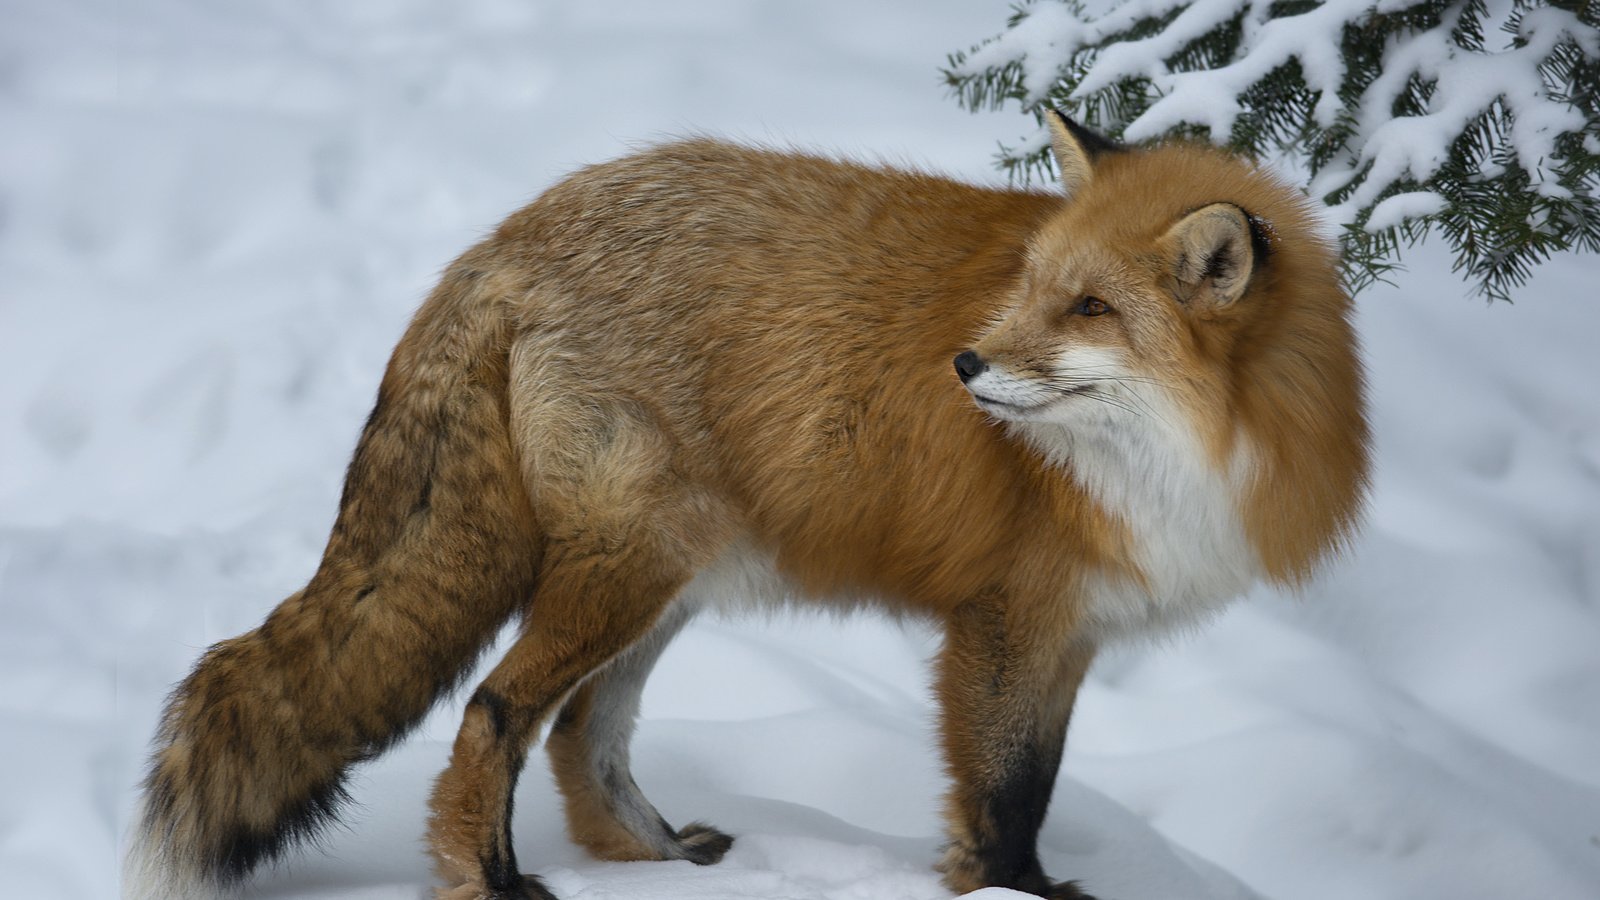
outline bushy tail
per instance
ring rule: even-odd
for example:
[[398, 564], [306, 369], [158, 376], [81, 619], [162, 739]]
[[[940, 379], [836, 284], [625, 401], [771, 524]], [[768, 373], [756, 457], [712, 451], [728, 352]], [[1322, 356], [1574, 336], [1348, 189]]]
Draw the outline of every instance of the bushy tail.
[[457, 684], [502, 623], [530, 596], [540, 551], [538, 534], [512, 448], [506, 410], [509, 327], [496, 301], [505, 295], [465, 259], [455, 265], [416, 317], [393, 357], [349, 468], [338, 517], [320, 567], [307, 586], [280, 604], [258, 629], [212, 646], [170, 697], [161, 722], [125, 873], [125, 897], [211, 896], [320, 830], [346, 797], [342, 783], [351, 764], [377, 755], [417, 723], [439, 696]]

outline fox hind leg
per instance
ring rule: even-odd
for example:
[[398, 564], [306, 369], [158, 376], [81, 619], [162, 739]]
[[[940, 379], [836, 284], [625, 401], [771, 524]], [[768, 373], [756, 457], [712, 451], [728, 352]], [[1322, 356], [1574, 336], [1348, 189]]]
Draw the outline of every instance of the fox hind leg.
[[[539, 355], [536, 344], [513, 349], [511, 430], [521, 452], [522, 477], [546, 541], [534, 592], [524, 611], [521, 635], [469, 700], [447, 769], [438, 777], [430, 803], [429, 841], [440, 875], [457, 888], [443, 895], [503, 899], [549, 897], [537, 880], [521, 874], [512, 848], [511, 819], [515, 784], [540, 725], [567, 695], [579, 691], [567, 729], [580, 719], [619, 738], [601, 741], [606, 751], [597, 759], [622, 787], [602, 792], [606, 798], [621, 798], [624, 827], [655, 811], [637, 792], [626, 769], [626, 744], [642, 679], [678, 626], [675, 600], [691, 578], [722, 551], [731, 536], [728, 511], [679, 467], [678, 447], [653, 409], [591, 379], [579, 378]], [[605, 708], [599, 716], [578, 716], [580, 710]], [[613, 663], [619, 667], [609, 680], [603, 674]], [[580, 687], [597, 676], [596, 688]]]
[[544, 718], [561, 698], [618, 654], [647, 636], [688, 576], [638, 548], [613, 548], [598, 554], [553, 542], [547, 546], [545, 571], [520, 637], [469, 700], [447, 769], [438, 777], [430, 803], [429, 842], [441, 875], [459, 887], [440, 896], [485, 897], [506, 900], [550, 897], [537, 880], [520, 874], [512, 846], [511, 821], [514, 791], [528, 748]]
[[718, 862], [730, 847], [734, 838], [704, 823], [693, 823], [675, 831], [642, 793], [630, 772], [629, 749], [644, 683], [665, 647], [695, 612], [692, 599], [678, 599], [648, 636], [579, 687], [564, 705], [548, 737], [547, 750], [564, 800], [570, 836], [598, 858], [618, 861], [684, 859], [703, 865]]

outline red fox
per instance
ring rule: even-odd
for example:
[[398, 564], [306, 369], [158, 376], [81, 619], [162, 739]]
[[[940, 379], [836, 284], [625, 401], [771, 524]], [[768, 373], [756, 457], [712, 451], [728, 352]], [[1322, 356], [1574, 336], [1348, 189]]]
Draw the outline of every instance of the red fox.
[[387, 749], [462, 679], [505, 621], [518, 620], [518, 638], [469, 699], [449, 763], [432, 791], [428, 838], [445, 898], [552, 898], [514, 853], [510, 811], [528, 747], [552, 715], [548, 749], [572, 838], [602, 859], [719, 861], [734, 839], [708, 824], [668, 825], [631, 778], [628, 753], [643, 683], [664, 647], [699, 610], [731, 602], [876, 606], [932, 620], [944, 633], [935, 671], [942, 749], [951, 779], [942, 878], [957, 893], [997, 885], [1051, 898], [1088, 898], [1078, 884], [1047, 879], [1036, 850], [1077, 689], [1100, 644], [1196, 622], [1257, 581], [1295, 585], [1349, 539], [1369, 478], [1362, 366], [1335, 254], [1302, 195], [1252, 163], [1187, 143], [1124, 148], [1056, 114], [1048, 117], [1063, 194], [983, 188], [922, 174], [694, 139], [581, 170], [541, 196], [451, 265], [395, 350], [354, 455], [322, 563], [310, 581], [249, 633], [213, 645], [169, 699], [156, 739], [127, 879], [136, 896], [187, 897], [234, 885], [334, 817], [348, 768]]

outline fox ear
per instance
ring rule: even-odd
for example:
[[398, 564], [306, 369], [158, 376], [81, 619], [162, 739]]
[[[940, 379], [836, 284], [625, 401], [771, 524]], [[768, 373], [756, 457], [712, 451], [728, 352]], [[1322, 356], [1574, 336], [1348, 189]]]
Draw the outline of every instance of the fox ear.
[[1063, 189], [1069, 198], [1076, 195], [1090, 180], [1094, 161], [1104, 153], [1121, 151], [1124, 147], [1086, 128], [1058, 110], [1048, 110], [1044, 117], [1049, 128], [1052, 153]]
[[1223, 308], [1238, 300], [1247, 287], [1256, 263], [1254, 242], [1249, 218], [1241, 208], [1230, 203], [1213, 203], [1188, 214], [1171, 227], [1160, 242], [1169, 262], [1178, 300], [1192, 307]]

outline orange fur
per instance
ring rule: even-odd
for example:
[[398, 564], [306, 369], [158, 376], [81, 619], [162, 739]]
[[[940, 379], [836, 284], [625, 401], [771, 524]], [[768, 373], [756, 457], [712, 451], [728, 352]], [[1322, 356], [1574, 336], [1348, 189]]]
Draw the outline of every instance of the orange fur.
[[[1358, 514], [1367, 471], [1360, 364], [1334, 257], [1300, 196], [1257, 167], [1210, 149], [1175, 145], [1091, 155], [1071, 126], [1056, 122], [1054, 144], [1071, 196], [974, 187], [933, 176], [691, 139], [581, 171], [548, 191], [457, 262], [399, 346], [352, 469], [337, 528], [318, 576], [257, 631], [213, 649], [174, 695], [152, 769], [144, 831], [150, 858], [224, 882], [275, 853], [345, 768], [404, 732], [509, 615], [523, 617], [519, 640], [474, 696], [432, 803], [431, 843], [450, 897], [549, 897], [517, 868], [508, 819], [515, 781], [539, 724], [564, 704], [550, 747], [575, 838], [604, 857], [717, 860], [731, 839], [702, 824], [671, 830], [632, 784], [626, 752], [641, 685], [659, 651], [694, 610], [738, 598], [880, 605], [940, 622], [948, 637], [937, 671], [943, 745], [953, 781], [944, 877], [958, 891], [996, 884], [1063, 899], [1088, 895], [1044, 878], [1034, 850], [1076, 690], [1099, 642], [1195, 619], [1256, 578], [1295, 584], [1346, 537]], [[228, 856], [239, 833], [261, 844]], [[964, 355], [968, 391], [949, 367]], [[403, 678], [407, 655], [428, 661]]]

